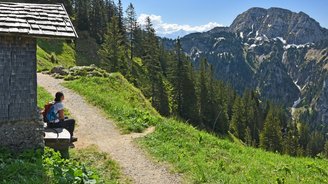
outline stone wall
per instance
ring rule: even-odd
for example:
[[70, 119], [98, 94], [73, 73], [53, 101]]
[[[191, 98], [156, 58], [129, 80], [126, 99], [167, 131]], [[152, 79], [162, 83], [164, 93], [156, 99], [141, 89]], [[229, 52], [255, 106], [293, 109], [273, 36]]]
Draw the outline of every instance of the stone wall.
[[36, 38], [20, 37], [16, 36], [0, 35], [0, 146], [2, 146], [16, 150], [19, 150], [27, 148], [35, 148], [42, 145], [42, 124], [40, 123], [37, 111], [37, 89], [36, 66]]
[[44, 147], [43, 136], [43, 123], [40, 121], [34, 121], [28, 120], [30, 121], [19, 121], [5, 122], [7, 123], [1, 122], [0, 125], [0, 147], [3, 147], [10, 150], [17, 151], [22, 151], [28, 149], [35, 149]]

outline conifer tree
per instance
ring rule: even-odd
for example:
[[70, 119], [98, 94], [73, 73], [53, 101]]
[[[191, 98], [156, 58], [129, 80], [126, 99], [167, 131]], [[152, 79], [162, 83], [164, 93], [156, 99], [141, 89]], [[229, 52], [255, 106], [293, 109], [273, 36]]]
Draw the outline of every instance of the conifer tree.
[[307, 146], [310, 140], [310, 133], [308, 125], [307, 125], [303, 123], [298, 123], [300, 124], [299, 135], [299, 144], [303, 150], [306, 150], [307, 148]]
[[171, 79], [173, 88], [173, 94], [174, 108], [173, 108], [176, 115], [192, 123], [198, 122], [198, 116], [197, 97], [196, 93], [194, 80], [195, 80], [193, 72], [193, 68], [189, 60], [185, 55], [182, 50], [182, 45], [181, 47], [180, 39], [177, 40], [174, 53], [172, 59], [175, 61], [172, 67], [172, 75]]
[[143, 44], [144, 39], [144, 35], [145, 35], [143, 30], [141, 29], [139, 24], [137, 24], [133, 34], [134, 36], [134, 56], [137, 57], [142, 57], [143, 52], [143, 48], [144, 42]]
[[120, 0], [118, 0], [117, 10], [118, 12], [117, 11], [118, 22], [118, 26], [121, 34], [125, 36], [126, 32], [126, 30], [124, 24], [124, 19], [123, 8], [122, 1]]
[[132, 61], [134, 56], [135, 40], [135, 35], [137, 27], [137, 22], [135, 9], [132, 3], [130, 3], [126, 11], [127, 16], [126, 19], [126, 25], [129, 42], [130, 52], [130, 60]]
[[313, 131], [315, 132], [311, 133], [309, 142], [307, 146], [307, 155], [314, 157], [316, 156], [320, 153], [324, 151], [324, 144], [325, 146], [324, 136], [319, 132], [317, 131]]
[[230, 130], [235, 136], [243, 141], [245, 141], [245, 132], [247, 124], [246, 119], [246, 113], [245, 108], [246, 110], [243, 100], [239, 97], [237, 97], [234, 103], [233, 108], [233, 113], [230, 125]]
[[258, 94], [257, 96], [256, 92], [250, 90], [246, 90], [243, 95], [243, 97], [242, 99], [244, 103], [246, 110], [245, 108], [246, 115], [245, 113], [246, 119], [246, 124], [249, 128], [250, 130], [252, 141], [253, 142], [258, 143], [259, 139], [259, 130], [261, 125], [260, 125], [262, 120], [261, 119], [260, 104]]
[[159, 77], [157, 85], [157, 92], [155, 93], [158, 93], [158, 100], [153, 103], [155, 103], [154, 107], [157, 107], [158, 112], [162, 115], [167, 116], [171, 115], [170, 114], [169, 103], [169, 99], [168, 95], [167, 90], [165, 87], [165, 83], [163, 77], [162, 79], [162, 75], [159, 75]]
[[201, 61], [200, 76], [199, 83], [200, 87], [200, 114], [201, 120], [206, 127], [210, 127], [210, 120], [209, 120], [211, 113], [210, 100], [208, 86], [208, 82], [207, 63], [206, 59], [202, 59]]
[[324, 148], [324, 155], [328, 160], [328, 141], [326, 141]]
[[105, 0], [105, 8], [104, 8], [106, 16], [107, 24], [108, 25], [112, 18], [112, 17], [116, 15], [116, 8], [115, 3], [111, 0]]
[[78, 30], [83, 31], [89, 31], [90, 22], [89, 21], [89, 14], [90, 0], [76, 0], [76, 4], [77, 20], [77, 26]]
[[151, 84], [151, 91], [152, 103], [155, 108], [161, 113], [164, 115], [168, 115], [169, 113], [169, 108], [168, 97], [165, 86], [164, 85], [160, 63], [159, 50], [159, 45], [154, 28], [149, 17], [147, 17], [146, 24], [146, 35], [143, 48], [144, 48], [143, 60], [148, 71]]
[[123, 37], [120, 32], [119, 30], [118, 23], [118, 17], [114, 16], [112, 19], [106, 35], [105, 36], [105, 41], [102, 45], [101, 48], [98, 53], [101, 58], [103, 67], [109, 71], [112, 72], [117, 72], [119, 71], [124, 74], [125, 73], [124, 68], [126, 68], [124, 53], [125, 53], [125, 49], [123, 43]]
[[182, 107], [182, 92], [183, 78], [184, 68], [183, 55], [181, 43], [179, 37], [176, 42], [175, 50], [175, 54], [177, 62], [176, 61], [176, 66], [174, 66], [173, 76], [174, 96], [174, 100], [176, 103], [176, 109], [177, 115], [181, 115], [183, 110]]
[[92, 3], [90, 14], [90, 33], [92, 37], [96, 39], [97, 43], [101, 44], [103, 42], [105, 31], [106, 33], [107, 26], [106, 13], [104, 7], [105, 5], [103, 0], [93, 0]]
[[286, 154], [293, 156], [297, 156], [299, 147], [298, 140], [299, 142], [299, 136], [297, 128], [295, 123], [292, 123], [290, 126], [286, 136], [285, 135], [284, 143], [283, 148], [284, 146], [283, 152]]
[[251, 146], [253, 145], [253, 137], [252, 139], [251, 131], [249, 127], [247, 127], [245, 131], [245, 140], [244, 138], [246, 145]]
[[182, 92], [182, 105], [181, 103], [182, 112], [181, 117], [189, 121], [193, 124], [197, 126], [198, 126], [198, 115], [197, 98], [194, 81], [195, 81], [193, 72], [193, 68], [190, 62], [186, 62], [184, 66], [185, 67], [183, 75]]
[[263, 131], [261, 132], [260, 139], [260, 147], [266, 150], [276, 152], [281, 152], [282, 150], [282, 134], [280, 125], [281, 123], [275, 111], [274, 107], [271, 107], [269, 111], [265, 120], [264, 127]]

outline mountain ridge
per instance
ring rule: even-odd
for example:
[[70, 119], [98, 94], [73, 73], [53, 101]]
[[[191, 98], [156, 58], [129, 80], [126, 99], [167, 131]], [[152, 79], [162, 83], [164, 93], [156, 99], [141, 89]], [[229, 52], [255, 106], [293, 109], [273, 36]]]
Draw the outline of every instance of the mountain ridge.
[[[269, 99], [274, 102], [293, 109], [297, 108], [301, 111], [301, 118], [309, 122], [315, 122], [312, 124], [328, 123], [328, 90], [324, 82], [328, 80], [328, 30], [320, 26], [318, 22], [303, 12], [296, 13], [282, 8], [252, 8], [237, 16], [237, 17], [229, 27], [218, 27], [206, 32], [189, 34], [181, 38], [181, 42], [183, 50], [192, 60], [197, 69], [202, 58], [206, 58], [210, 64], [214, 67], [216, 78], [229, 83], [240, 93], [247, 89], [252, 89], [258, 91], [263, 99]], [[163, 42], [168, 49], [172, 49], [173, 40], [164, 39]]]
[[231, 31], [238, 33], [239, 32], [243, 32], [253, 37], [255, 31], [256, 33], [268, 36], [270, 38], [279, 37], [283, 37], [288, 43], [295, 44], [302, 44], [315, 42], [319, 41], [323, 38], [327, 39], [328, 37], [326, 29], [320, 26], [318, 22], [305, 13], [301, 11], [298, 13], [293, 12], [289, 10], [280, 8], [273, 7], [268, 9], [260, 8], [252, 8], [237, 16], [233, 22], [230, 27]]

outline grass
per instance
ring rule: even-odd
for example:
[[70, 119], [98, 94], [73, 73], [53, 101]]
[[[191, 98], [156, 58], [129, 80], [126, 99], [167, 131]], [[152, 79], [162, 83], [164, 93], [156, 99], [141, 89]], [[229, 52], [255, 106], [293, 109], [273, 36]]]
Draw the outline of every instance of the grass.
[[114, 73], [107, 78], [101, 78], [97, 77], [89, 78], [81, 78], [81, 79], [65, 83], [63, 85], [77, 92], [86, 98], [90, 102], [94, 105], [103, 109], [106, 114], [111, 118], [116, 119], [117, 124], [122, 130], [123, 133], [136, 132], [142, 132], [144, 129], [154, 125], [159, 121], [160, 117], [157, 112], [153, 109], [151, 105], [142, 94], [139, 89], [136, 88], [127, 81], [122, 75], [118, 73]]
[[38, 71], [50, 70], [51, 69], [55, 66], [59, 66], [60, 65], [65, 67], [69, 67], [77, 65], [76, 64], [76, 58], [75, 45], [72, 43], [67, 43], [66, 41], [58, 40], [49, 40], [39, 39], [38, 42], [37, 51]]
[[42, 87], [38, 86], [37, 91], [37, 104], [39, 108], [43, 108], [45, 104], [47, 104], [49, 102], [53, 101], [54, 97], [47, 91]]
[[45, 173], [42, 162], [41, 153], [38, 153], [31, 155], [27, 153], [19, 155], [14, 155], [9, 152], [4, 150], [0, 150], [0, 183], [12, 184], [17, 183], [31, 183], [40, 184], [45, 183], [48, 179]]
[[[104, 112], [115, 119], [121, 128], [129, 130], [133, 122], [131, 119], [136, 108], [142, 114], [147, 114], [146, 123], [150, 119], [152, 124], [156, 125], [156, 132], [138, 140], [138, 143], [153, 156], [156, 160], [169, 163], [174, 171], [184, 174], [187, 183], [296, 183], [328, 183], [328, 161], [326, 160], [307, 158], [295, 158], [288, 156], [272, 153], [234, 143], [226, 139], [221, 139], [206, 132], [200, 131], [185, 123], [173, 119], [159, 118], [159, 116], [143, 96], [140, 91], [127, 82], [120, 74], [113, 74], [108, 78], [85, 78], [66, 83], [65, 86], [74, 90], [85, 97], [88, 101], [104, 110]], [[143, 126], [142, 118], [140, 119], [135, 119], [134, 124], [141, 124], [136, 126]]]
[[47, 71], [51, 70], [54, 66], [62, 66], [67, 68], [78, 65], [81, 66], [87, 66], [91, 64], [96, 64], [98, 67], [100, 64], [100, 60], [98, 56], [97, 52], [100, 46], [96, 42], [93, 38], [92, 38], [85, 32], [79, 32], [80, 37], [73, 43], [68, 42], [64, 40], [56, 40], [42, 39], [38, 39], [37, 46], [37, 60], [38, 64], [37, 67], [38, 71]]
[[209, 134], [198, 130], [190, 126], [172, 119], [168, 119], [156, 126], [156, 131], [152, 134], [138, 141], [152, 155], [158, 160], [170, 163], [174, 166], [175, 171], [186, 174], [186, 179], [193, 183], [328, 183], [328, 164], [327, 160], [304, 158], [295, 158], [288, 156], [271, 153], [258, 149], [242, 146], [224, 139], [219, 139], [215, 136]]
[[73, 159], [83, 163], [88, 167], [93, 168], [97, 171], [97, 173], [100, 177], [102, 182], [106, 184], [114, 184], [121, 183], [128, 184], [132, 182], [124, 176], [123, 175], [120, 170], [120, 168], [116, 162], [111, 159], [107, 153], [104, 153], [100, 152], [96, 146], [91, 146], [89, 147], [84, 149], [80, 149], [78, 150], [74, 149], [70, 151], [71, 159]]

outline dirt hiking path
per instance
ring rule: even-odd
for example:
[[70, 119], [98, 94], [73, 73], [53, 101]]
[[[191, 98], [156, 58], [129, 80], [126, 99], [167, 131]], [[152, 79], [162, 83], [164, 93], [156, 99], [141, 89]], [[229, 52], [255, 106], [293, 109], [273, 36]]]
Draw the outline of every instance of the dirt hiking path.
[[101, 110], [87, 103], [84, 98], [59, 84], [63, 82], [63, 80], [55, 79], [48, 75], [42, 74], [38, 74], [38, 85], [43, 87], [52, 94], [54, 94], [58, 91], [62, 91], [65, 95], [65, 106], [76, 120], [78, 125], [76, 128], [75, 135], [80, 140], [75, 144], [77, 149], [86, 147], [92, 145], [97, 145], [101, 151], [109, 153], [113, 159], [117, 161], [120, 165], [122, 167], [123, 173], [132, 179], [134, 183], [141, 184], [171, 184], [180, 183], [180, 176], [170, 173], [166, 167], [158, 163], [155, 163], [148, 158], [143, 151], [134, 144], [133, 139], [143, 136], [153, 131], [153, 129], [148, 129], [142, 134], [137, 134], [121, 135], [119, 130], [117, 129], [112, 121], [107, 119]]

